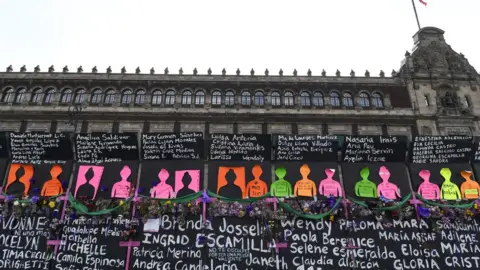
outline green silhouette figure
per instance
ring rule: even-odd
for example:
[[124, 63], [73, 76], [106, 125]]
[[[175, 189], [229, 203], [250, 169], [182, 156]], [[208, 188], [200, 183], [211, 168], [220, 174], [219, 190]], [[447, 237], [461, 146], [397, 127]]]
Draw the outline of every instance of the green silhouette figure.
[[277, 197], [287, 197], [292, 196], [292, 188], [290, 182], [284, 179], [287, 173], [285, 168], [278, 168], [274, 171], [278, 179], [271, 184], [271, 195]]
[[452, 174], [450, 169], [448, 168], [443, 168], [440, 170], [440, 174], [445, 180], [441, 187], [441, 199], [448, 200], [457, 200], [461, 199], [461, 193], [459, 188], [455, 183], [451, 182], [451, 176]]
[[377, 198], [377, 186], [375, 183], [368, 179], [370, 172], [370, 170], [367, 166], [360, 171], [360, 175], [362, 179], [355, 184], [355, 193], [357, 197], [370, 198]]

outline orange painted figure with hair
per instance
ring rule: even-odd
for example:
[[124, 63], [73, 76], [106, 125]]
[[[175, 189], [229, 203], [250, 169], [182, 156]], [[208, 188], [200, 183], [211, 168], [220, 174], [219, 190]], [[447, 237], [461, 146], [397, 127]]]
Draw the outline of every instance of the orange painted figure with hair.
[[41, 192], [41, 196], [49, 197], [58, 195], [63, 193], [63, 188], [61, 182], [58, 178], [59, 176], [62, 172], [63, 171], [61, 166], [59, 165], [53, 165], [52, 170], [51, 168], [50, 173], [51, 179], [45, 182], [42, 188]]
[[254, 198], [263, 196], [264, 195], [268, 192], [268, 188], [266, 183], [264, 182], [266, 181], [261, 180], [260, 177], [262, 175], [263, 171], [260, 165], [254, 165], [252, 169], [252, 174], [254, 178], [254, 179], [250, 181], [247, 185], [246, 190], [246, 194], [244, 197]]
[[300, 174], [302, 175], [302, 179], [296, 182], [295, 186], [294, 187], [294, 195], [296, 196], [309, 197], [313, 197], [317, 195], [317, 191], [315, 182], [309, 179], [308, 177], [310, 173], [310, 169], [308, 165], [307, 164], [303, 164], [300, 169]]
[[471, 171], [464, 171], [466, 170], [460, 172], [461, 176], [466, 180], [461, 184], [461, 188], [460, 188], [462, 196], [465, 199], [478, 199], [480, 194], [480, 186], [478, 182], [474, 180], [471, 179], [472, 173]]

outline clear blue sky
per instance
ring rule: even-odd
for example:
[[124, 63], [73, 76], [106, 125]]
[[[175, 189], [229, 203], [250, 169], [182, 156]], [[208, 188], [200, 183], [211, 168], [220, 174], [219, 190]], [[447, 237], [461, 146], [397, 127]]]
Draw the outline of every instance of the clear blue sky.
[[[63, 66], [68, 65], [72, 71], [82, 64], [85, 72], [95, 65], [103, 72], [109, 65], [117, 72], [125, 65], [131, 73], [139, 65], [144, 73], [153, 66], [160, 73], [167, 65], [173, 74], [181, 67], [188, 74], [195, 67], [203, 74], [210, 66], [215, 74], [225, 67], [230, 75], [239, 67], [244, 75], [254, 68], [259, 75], [267, 68], [275, 75], [281, 67], [289, 75], [295, 67], [301, 75], [311, 68], [314, 74], [320, 74], [323, 68], [332, 76], [337, 68], [346, 76], [352, 68], [360, 75], [367, 69], [376, 74], [382, 69], [389, 74], [392, 69], [398, 69], [405, 52], [413, 47], [412, 35], [418, 30], [410, 0], [299, 0], [295, 1], [277, 0], [246, 0], [240, 1], [218, 0], [165, 1], [161, 0], [83, 0], [79, 1], [51, 0], [0, 0], [0, 69], [12, 64], [15, 70], [26, 64], [29, 71], [38, 64], [45, 71], [52, 63], [59, 72]], [[476, 68], [480, 70], [480, 35], [478, 31], [480, 8], [480, 0], [427, 0], [427, 7], [416, 2], [422, 26], [433, 26], [443, 29], [448, 43], [458, 52], [462, 52]]]

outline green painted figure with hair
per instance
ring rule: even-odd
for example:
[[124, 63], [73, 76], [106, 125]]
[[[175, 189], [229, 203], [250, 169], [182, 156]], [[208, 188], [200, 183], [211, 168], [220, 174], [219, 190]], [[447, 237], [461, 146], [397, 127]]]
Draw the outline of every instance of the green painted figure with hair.
[[448, 200], [458, 200], [462, 198], [461, 193], [459, 188], [455, 183], [451, 182], [451, 176], [452, 174], [450, 169], [448, 168], [443, 168], [440, 170], [440, 174], [444, 179], [445, 180], [443, 183], [441, 187], [441, 199]]
[[283, 178], [285, 177], [287, 172], [285, 168], [276, 168], [275, 173], [278, 179], [271, 184], [271, 188], [270, 191], [272, 196], [279, 197], [287, 197], [292, 196], [292, 187], [290, 183], [286, 180]]
[[357, 197], [370, 198], [376, 198], [378, 197], [377, 192], [377, 186], [375, 183], [368, 179], [370, 172], [370, 170], [367, 166], [360, 171], [360, 175], [362, 179], [355, 184], [355, 193]]

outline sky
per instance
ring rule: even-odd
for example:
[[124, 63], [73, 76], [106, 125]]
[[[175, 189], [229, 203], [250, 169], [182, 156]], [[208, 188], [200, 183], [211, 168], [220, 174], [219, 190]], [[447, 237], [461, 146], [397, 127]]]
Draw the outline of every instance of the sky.
[[[0, 71], [11, 65], [17, 72], [24, 64], [30, 72], [38, 64], [44, 72], [53, 64], [58, 72], [67, 64], [71, 72], [81, 65], [86, 73], [95, 65], [101, 73], [110, 65], [114, 72], [119, 72], [123, 66], [132, 74], [137, 66], [146, 74], [153, 66], [157, 73], [162, 73], [166, 66], [173, 75], [182, 67], [185, 74], [191, 74], [195, 67], [200, 74], [206, 74], [209, 67], [217, 75], [224, 67], [228, 74], [234, 74], [238, 67], [243, 74], [249, 74], [252, 67], [257, 74], [263, 74], [267, 67], [272, 75], [283, 69], [285, 76], [297, 69], [299, 75], [305, 75], [310, 68], [315, 76], [325, 69], [328, 75], [334, 75], [338, 68], [346, 77], [352, 69], [359, 75], [363, 75], [367, 69], [374, 75], [383, 69], [388, 75], [393, 69], [398, 70], [405, 53], [413, 48], [413, 35], [418, 31], [411, 0], [298, 0], [294, 1], [278, 0], [245, 0], [241, 1], [221, 0], [129, 0], [0, 0]], [[421, 26], [433, 26], [444, 30], [446, 40], [455, 51], [463, 53], [473, 66], [480, 71], [480, 35], [478, 31], [480, 0], [426, 0], [427, 7], [415, 0]]]

